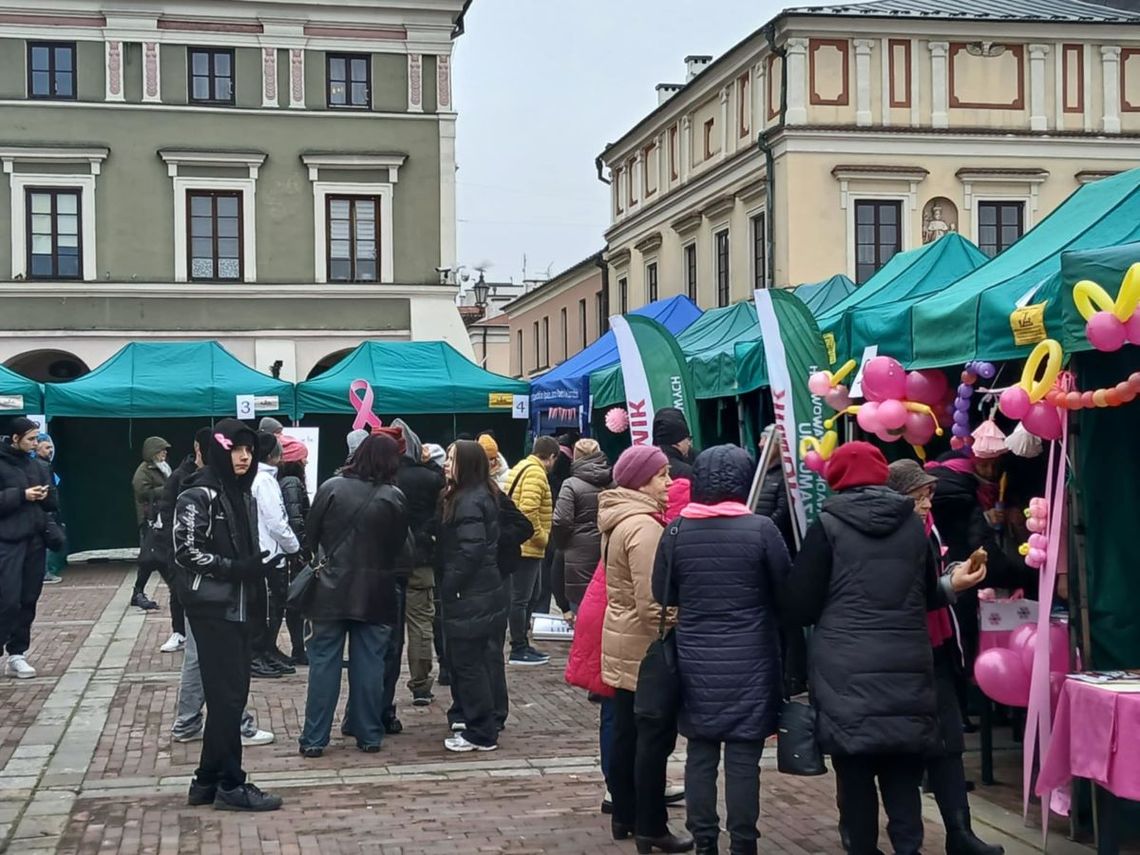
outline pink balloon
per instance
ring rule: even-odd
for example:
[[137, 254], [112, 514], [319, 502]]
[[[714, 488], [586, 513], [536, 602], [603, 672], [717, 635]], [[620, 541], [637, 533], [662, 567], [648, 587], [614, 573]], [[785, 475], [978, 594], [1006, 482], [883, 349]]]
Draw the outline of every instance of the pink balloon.
[[1028, 566], [1037, 569], [1041, 568], [1046, 563], [1047, 553], [1045, 550], [1030, 548], [1026, 557], [1025, 562]]
[[[1069, 655], [1069, 642], [1067, 629], [1064, 624], [1051, 622], [1049, 632], [1049, 669], [1052, 674], [1063, 674], [1068, 672], [1070, 666]], [[1018, 650], [1024, 668], [1032, 677], [1032, 669], [1037, 647], [1038, 634], [1035, 626], [1032, 638]]]
[[921, 413], [908, 412], [903, 435], [904, 439], [912, 445], [922, 446], [931, 441], [935, 433], [935, 422], [928, 416]]
[[933, 407], [941, 402], [949, 390], [949, 383], [946, 376], [942, 371], [928, 369], [919, 371], [911, 371], [906, 378], [906, 400], [927, 404]]
[[1037, 632], [1037, 628], [1036, 624], [1030, 623], [1024, 623], [1011, 632], [1008, 641], [1007, 648], [1020, 652], [1026, 645], [1031, 643]]
[[1028, 392], [1016, 385], [1004, 391], [1001, 395], [999, 402], [1000, 411], [1009, 418], [1015, 420], [1023, 420], [1031, 408], [1031, 403]]
[[1125, 331], [1128, 341], [1133, 344], [1140, 344], [1140, 309], [1137, 309], [1129, 319], [1125, 323]]
[[1038, 533], [1034, 533], [1029, 537], [1028, 542], [1030, 548], [1044, 550], [1048, 548], [1048, 541], [1044, 534]]
[[864, 397], [869, 401], [878, 402], [890, 399], [905, 399], [907, 393], [906, 382], [906, 374], [901, 364], [895, 359], [885, 356], [879, 356], [870, 360], [864, 367], [862, 385]]
[[1032, 516], [1027, 519], [1026, 525], [1029, 531], [1035, 533], [1035, 534], [1044, 532], [1046, 527], [1038, 517]]
[[902, 429], [906, 423], [908, 412], [900, 400], [893, 399], [887, 399], [880, 404], [878, 410], [879, 423], [887, 430], [894, 431]]
[[1056, 408], [1040, 400], [1031, 406], [1030, 411], [1022, 418], [1022, 423], [1026, 430], [1044, 440], [1059, 440], [1062, 433], [1060, 414]]
[[876, 433], [880, 430], [881, 426], [878, 415], [878, 404], [873, 402], [862, 404], [857, 414], [857, 422], [861, 428], [868, 433]]
[[885, 443], [891, 443], [896, 441], [900, 438], [899, 434], [889, 431], [884, 428], [882, 428], [875, 434], [879, 440]]
[[1019, 653], [1006, 648], [992, 648], [979, 654], [975, 661], [974, 676], [979, 687], [986, 696], [999, 703], [1013, 707], [1024, 707], [1028, 705], [1030, 682], [1030, 676], [1024, 667]]
[[1086, 334], [1089, 341], [1097, 350], [1108, 352], [1119, 350], [1125, 342], [1127, 335], [1125, 324], [1118, 320], [1112, 313], [1102, 311], [1096, 313], [1088, 322], [1086, 328]]
[[804, 465], [810, 470], [817, 473], [822, 473], [825, 462], [819, 452], [813, 450], [808, 452], [804, 459]]
[[828, 391], [824, 398], [827, 405], [837, 412], [841, 412], [851, 406], [852, 402], [848, 391], [846, 387], [841, 385]]
[[831, 389], [831, 381], [828, 372], [816, 372], [809, 377], [808, 384], [809, 391], [814, 395], [821, 397], [826, 396]]

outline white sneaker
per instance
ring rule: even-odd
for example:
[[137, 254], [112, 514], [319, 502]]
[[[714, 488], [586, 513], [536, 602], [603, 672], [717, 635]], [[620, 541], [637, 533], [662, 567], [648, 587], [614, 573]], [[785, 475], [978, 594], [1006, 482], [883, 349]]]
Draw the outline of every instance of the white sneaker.
[[249, 747], [267, 745], [272, 743], [276, 740], [274, 733], [267, 731], [258, 729], [253, 735], [242, 735], [242, 743], [243, 747]]
[[25, 656], [21, 655], [9, 655], [5, 672], [7, 676], [22, 679], [28, 679], [36, 677], [36, 669], [27, 662]]
[[186, 639], [184, 635], [177, 632], [173, 632], [166, 642], [160, 647], [160, 651], [166, 653], [172, 653], [184, 649]]
[[473, 752], [471, 751], [487, 752], [496, 750], [499, 745], [482, 746], [469, 742], [462, 733], [444, 740], [444, 745], [447, 750], [460, 753]]

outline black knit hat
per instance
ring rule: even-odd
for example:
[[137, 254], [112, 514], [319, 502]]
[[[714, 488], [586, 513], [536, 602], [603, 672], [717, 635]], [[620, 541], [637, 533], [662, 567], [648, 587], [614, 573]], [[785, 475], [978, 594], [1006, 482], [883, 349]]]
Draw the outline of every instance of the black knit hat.
[[685, 417], [681, 410], [674, 408], [664, 408], [655, 413], [653, 424], [653, 441], [655, 445], [664, 446], [675, 445], [691, 437], [691, 433]]

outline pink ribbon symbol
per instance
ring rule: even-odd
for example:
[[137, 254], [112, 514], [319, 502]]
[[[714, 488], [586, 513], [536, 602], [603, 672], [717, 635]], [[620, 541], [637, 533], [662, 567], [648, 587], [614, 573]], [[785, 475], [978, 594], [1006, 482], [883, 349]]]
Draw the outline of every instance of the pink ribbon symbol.
[[[348, 395], [349, 401], [357, 415], [353, 424], [353, 430], [363, 430], [366, 426], [374, 430], [382, 427], [382, 421], [373, 413], [374, 393], [367, 380], [357, 379], [350, 384]], [[356, 396], [358, 391], [363, 393], [360, 397]]]

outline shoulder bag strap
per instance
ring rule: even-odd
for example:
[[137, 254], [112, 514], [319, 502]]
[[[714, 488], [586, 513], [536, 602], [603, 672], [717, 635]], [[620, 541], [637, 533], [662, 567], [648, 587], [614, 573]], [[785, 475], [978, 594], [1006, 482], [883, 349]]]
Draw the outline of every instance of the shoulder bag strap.
[[347, 540], [348, 536], [356, 530], [357, 524], [361, 514], [370, 508], [377, 496], [381, 491], [381, 485], [374, 485], [370, 496], [364, 501], [360, 505], [352, 514], [350, 524], [347, 526], [331, 549], [324, 551], [326, 561]]
[[[669, 524], [666, 535], [668, 540], [665, 544], [665, 600], [669, 599], [670, 590], [674, 560], [675, 542], [681, 526], [681, 519], [680, 518]], [[666, 604], [660, 604], [661, 610], [661, 615], [659, 623], [659, 640], [663, 640], [666, 633], [666, 616], [667, 608]]]
[[538, 464], [529, 464], [521, 470], [512, 482], [507, 494], [507, 496], [513, 500], [513, 496], [514, 492], [522, 478], [529, 469], [533, 468]]

